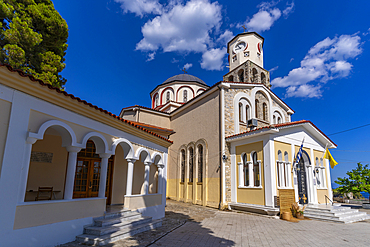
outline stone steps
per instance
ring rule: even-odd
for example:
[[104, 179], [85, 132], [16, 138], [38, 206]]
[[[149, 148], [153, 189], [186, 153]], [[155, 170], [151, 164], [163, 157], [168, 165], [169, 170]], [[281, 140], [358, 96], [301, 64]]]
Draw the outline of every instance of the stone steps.
[[365, 212], [359, 212], [359, 210], [346, 207], [326, 205], [311, 205], [306, 207], [304, 214], [305, 217], [313, 219], [329, 221], [341, 223], [351, 223], [366, 220], [370, 218]]
[[153, 229], [162, 225], [162, 220], [154, 220], [150, 217], [145, 217], [136, 211], [126, 210], [121, 211], [112, 213], [107, 213], [105, 216], [94, 219], [94, 224], [91, 226], [86, 226], [84, 229], [84, 234], [80, 235], [76, 237], [77, 242], [92, 245], [105, 245], [112, 242], [143, 232]]

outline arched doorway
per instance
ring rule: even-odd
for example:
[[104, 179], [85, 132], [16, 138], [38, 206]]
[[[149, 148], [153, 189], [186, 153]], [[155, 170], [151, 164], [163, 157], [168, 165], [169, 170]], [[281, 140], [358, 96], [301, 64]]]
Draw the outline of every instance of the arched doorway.
[[[78, 154], [75, 177], [74, 187], [73, 194], [73, 198], [79, 198], [98, 197], [99, 187], [101, 168], [101, 159], [96, 152], [95, 145], [93, 141], [88, 141], [86, 145], [86, 149], [82, 149]], [[108, 160], [108, 165], [106, 186], [106, 190], [105, 195], [107, 198], [107, 203], [109, 206], [111, 199], [112, 170], [114, 156], [111, 156]]]
[[310, 159], [307, 153], [308, 152], [302, 151], [302, 156], [298, 164], [297, 171], [298, 185], [298, 189], [299, 203], [303, 205], [304, 204], [308, 204], [308, 186], [306, 173], [307, 169], [306, 169], [310, 164]]

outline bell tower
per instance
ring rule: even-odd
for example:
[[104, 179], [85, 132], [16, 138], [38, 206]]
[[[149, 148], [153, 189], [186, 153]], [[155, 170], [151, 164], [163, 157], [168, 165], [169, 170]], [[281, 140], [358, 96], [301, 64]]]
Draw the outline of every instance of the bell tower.
[[263, 46], [264, 38], [255, 32], [247, 32], [236, 35], [231, 41], [228, 42], [229, 66], [229, 71], [233, 71], [232, 70], [248, 60], [252, 61], [255, 64], [263, 68]]
[[270, 81], [269, 72], [263, 68], [263, 48], [264, 38], [255, 32], [245, 32], [235, 36], [232, 40], [228, 42], [227, 47], [228, 52], [229, 56], [229, 73], [223, 76], [223, 81], [229, 81], [251, 83], [261, 83], [270, 88], [271, 86]]

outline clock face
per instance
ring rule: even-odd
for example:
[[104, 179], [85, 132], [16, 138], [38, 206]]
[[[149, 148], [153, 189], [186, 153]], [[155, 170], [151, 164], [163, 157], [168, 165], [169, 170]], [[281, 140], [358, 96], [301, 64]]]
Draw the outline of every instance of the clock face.
[[243, 51], [247, 48], [247, 44], [243, 41], [239, 42], [235, 45], [233, 49], [234, 53], [237, 53]]

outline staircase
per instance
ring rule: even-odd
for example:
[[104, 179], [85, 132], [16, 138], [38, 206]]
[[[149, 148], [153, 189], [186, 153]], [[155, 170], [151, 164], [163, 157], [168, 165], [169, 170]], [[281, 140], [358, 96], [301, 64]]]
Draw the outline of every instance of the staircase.
[[370, 216], [364, 212], [360, 212], [356, 209], [352, 209], [349, 207], [345, 207], [338, 205], [311, 205], [307, 206], [304, 212], [304, 216], [308, 218], [313, 219], [329, 221], [341, 223], [351, 223], [365, 220], [370, 219]]
[[103, 217], [95, 218], [93, 226], [86, 226], [84, 229], [84, 234], [80, 235], [76, 237], [77, 242], [92, 245], [99, 245], [97, 246], [105, 245], [112, 242], [135, 235], [136, 234], [150, 230], [162, 226], [162, 220], [152, 220], [152, 218], [143, 216], [137, 211], [126, 210], [124, 209], [117, 212], [112, 212], [106, 213]]

